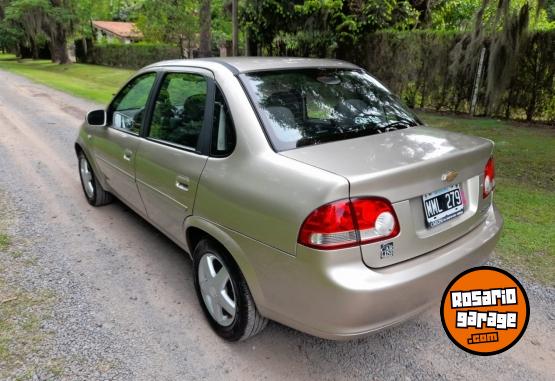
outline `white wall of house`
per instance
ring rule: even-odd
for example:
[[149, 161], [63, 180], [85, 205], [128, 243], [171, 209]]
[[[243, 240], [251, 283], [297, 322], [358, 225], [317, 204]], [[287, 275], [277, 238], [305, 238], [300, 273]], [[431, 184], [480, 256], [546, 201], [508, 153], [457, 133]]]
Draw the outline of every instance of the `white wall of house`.
[[127, 44], [129, 44], [133, 41], [128, 38], [121, 37], [108, 32], [101, 29], [96, 29], [96, 34], [97, 40], [107, 39], [105, 40], [109, 43], [115, 42], [113, 41], [118, 40], [122, 43]]

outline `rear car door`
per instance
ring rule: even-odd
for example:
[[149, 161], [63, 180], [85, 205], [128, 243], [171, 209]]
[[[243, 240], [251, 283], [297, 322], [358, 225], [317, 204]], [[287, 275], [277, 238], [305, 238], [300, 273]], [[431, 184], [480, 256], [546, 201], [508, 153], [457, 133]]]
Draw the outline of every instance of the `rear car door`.
[[144, 214], [145, 210], [135, 182], [135, 157], [137, 149], [141, 140], [140, 133], [148, 103], [149, 98], [157, 76], [156, 72], [149, 72], [136, 77], [127, 84], [114, 99], [108, 109], [108, 127], [101, 130], [95, 137], [94, 146], [95, 158], [111, 190], [120, 198], [140, 213]]
[[197, 186], [208, 157], [210, 138], [210, 123], [213, 107], [213, 94], [214, 84], [211, 72], [200, 69], [188, 68], [187, 71], [166, 72], [159, 82], [149, 125], [145, 132], [144, 139], [139, 148], [136, 159], [136, 181], [150, 220], [161, 230], [178, 242], [184, 242], [182, 231], [183, 222], [188, 215], [192, 214]]

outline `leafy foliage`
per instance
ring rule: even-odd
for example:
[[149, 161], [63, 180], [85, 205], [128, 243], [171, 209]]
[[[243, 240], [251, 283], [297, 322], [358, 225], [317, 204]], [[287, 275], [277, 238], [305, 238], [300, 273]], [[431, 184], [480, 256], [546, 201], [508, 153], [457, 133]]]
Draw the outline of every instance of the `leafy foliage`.
[[159, 42], [174, 43], [182, 48], [182, 56], [189, 57], [192, 47], [195, 43], [196, 35], [199, 25], [195, 12], [198, 7], [198, 1], [194, 0], [182, 0], [166, 1], [146, 0], [142, 6], [137, 22], [138, 27], [144, 34], [147, 40], [155, 42]]
[[[431, 106], [440, 109], [467, 110], [482, 50], [486, 48], [485, 90], [479, 94], [480, 113], [520, 117], [530, 119], [553, 120], [545, 111], [554, 108], [552, 66], [555, 58], [550, 37], [555, 29], [555, 0], [247, 0], [240, 2], [240, 36], [246, 43], [246, 53], [250, 55], [274, 55], [335, 57], [359, 62], [381, 76], [395, 90], [400, 90], [410, 105]], [[192, 57], [195, 49], [202, 56], [212, 55], [221, 45], [228, 45], [231, 35], [231, 0], [0, 0], [0, 48], [15, 52], [30, 51], [36, 59], [39, 55], [39, 47], [48, 44], [54, 61], [67, 62], [67, 39], [93, 36], [90, 21], [94, 19], [136, 21], [149, 44], [132, 47], [99, 44], [90, 60], [94, 62], [133, 67], [165, 58]], [[81, 41], [79, 51], [90, 52], [89, 45]], [[158, 48], [149, 43], [161, 44]]]
[[489, 48], [487, 87], [486, 95], [488, 112], [496, 109], [499, 105], [500, 97], [509, 84], [510, 79], [516, 66], [516, 58], [525, 39], [529, 23], [530, 6], [527, 1], [519, 8], [512, 7], [511, 0], [498, 0], [494, 15], [487, 15], [491, 12], [492, 0], [483, 0], [482, 4], [475, 16], [474, 29], [456, 44], [452, 57], [451, 72], [472, 76], [476, 71], [478, 58], [482, 49]]
[[418, 13], [407, 1], [401, 0], [368, 1], [354, 0], [316, 0], [294, 1], [270, 0], [255, 0], [246, 3], [242, 11], [242, 24], [247, 33], [252, 50], [260, 51], [270, 54], [282, 54], [308, 56], [331, 56], [347, 57], [350, 51], [359, 41], [362, 36], [387, 27], [405, 29], [417, 25]]
[[181, 51], [177, 46], [157, 43], [139, 43], [137, 44], [98, 44], [93, 48], [89, 59], [89, 63], [107, 66], [119, 67], [137, 69], [158, 61], [181, 58]]
[[[475, 65], [466, 66], [459, 64], [460, 69], [455, 70], [450, 63], [454, 59], [465, 59], [457, 53], [457, 47], [461, 46], [466, 50], [470, 41], [466, 33], [424, 30], [407, 32], [391, 31], [382, 31], [366, 37], [358, 52], [357, 62], [366, 68], [395, 92], [401, 94], [408, 106], [458, 112], [468, 112], [477, 68]], [[507, 80], [509, 84], [498, 93], [498, 105], [494, 110], [489, 105], [487, 87], [483, 87], [478, 95], [478, 112], [507, 118], [532, 120], [555, 124], [555, 30], [531, 32], [521, 45], [516, 56], [512, 58], [515, 62]], [[487, 83], [490, 70], [484, 70]], [[486, 43], [491, 46], [491, 40], [487, 39]]]
[[[41, 40], [48, 40], [53, 60], [58, 62], [65, 63], [69, 61], [67, 50], [67, 37], [75, 30], [76, 14], [71, 0], [13, 0], [0, 2], [3, 29], [7, 31], [9, 39], [3, 43], [10, 43], [10, 47], [15, 47], [16, 52], [20, 49], [22, 44], [30, 46], [33, 52], [33, 57], [38, 58], [38, 45]], [[17, 37], [17, 41], [13, 41], [13, 37]]]

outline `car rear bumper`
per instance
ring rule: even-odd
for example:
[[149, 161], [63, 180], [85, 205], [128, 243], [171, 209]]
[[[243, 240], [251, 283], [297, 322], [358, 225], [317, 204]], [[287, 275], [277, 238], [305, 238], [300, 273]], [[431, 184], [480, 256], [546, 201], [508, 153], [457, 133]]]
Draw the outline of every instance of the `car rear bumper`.
[[449, 282], [463, 270], [485, 263], [491, 254], [500, 235], [503, 221], [497, 209], [492, 205], [485, 221], [462, 237], [447, 245], [422, 256], [380, 269], [370, 269], [363, 264], [359, 250], [350, 249], [322, 252], [299, 246], [296, 258], [281, 260], [275, 256], [273, 266], [265, 266], [257, 276], [262, 294], [256, 301], [262, 314], [284, 324], [319, 337], [331, 339], [349, 339], [359, 337], [400, 322], [414, 315], [432, 303], [438, 301]]

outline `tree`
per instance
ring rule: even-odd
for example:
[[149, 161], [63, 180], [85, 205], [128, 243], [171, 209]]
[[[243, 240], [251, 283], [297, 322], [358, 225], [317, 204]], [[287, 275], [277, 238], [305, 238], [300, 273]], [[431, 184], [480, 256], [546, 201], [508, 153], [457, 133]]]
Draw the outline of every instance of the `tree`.
[[200, 57], [207, 57], [211, 56], [211, 23], [212, 19], [211, 8], [211, 0], [200, 0], [199, 23], [200, 21], [200, 38], [199, 53]]
[[[211, 24], [211, 41], [212, 47], [217, 46], [228, 45], [231, 41], [231, 49], [233, 44], [233, 0], [211, 0], [211, 11], [212, 15]], [[239, 28], [239, 18], [237, 26]], [[238, 35], [238, 40], [239, 42], [240, 35]]]
[[555, 21], [555, 0], [547, 0], [546, 3], [546, 7], [547, 17], [550, 22], [551, 22]]
[[[527, 38], [531, 13], [535, 14], [537, 20], [546, 4], [545, 0], [537, 0], [534, 5], [525, 0], [483, 0], [474, 17], [474, 27], [454, 48], [450, 70], [453, 76], [461, 75], [474, 76], [477, 69], [477, 60], [482, 49], [487, 47], [489, 51], [487, 70], [486, 97], [486, 114], [496, 114], [500, 105], [501, 97], [510, 86], [522, 48]], [[536, 11], [531, 11], [532, 5]]]
[[238, 15], [238, 0], [232, 0], [232, 25], [233, 29], [232, 34], [232, 55], [237, 57], [238, 53], [239, 34]]
[[197, 14], [198, 0], [146, 0], [139, 11], [140, 15], [137, 21], [138, 27], [143, 33], [147, 40], [159, 42], [172, 42], [178, 44], [181, 49], [183, 57], [192, 57], [192, 50], [199, 24]]
[[70, 62], [67, 45], [68, 36], [74, 32], [76, 23], [76, 19], [74, 9], [71, 0], [50, 0], [51, 7], [49, 9], [46, 20], [43, 26], [44, 31], [49, 35], [49, 44], [53, 62], [57, 62], [61, 64], [66, 64]]
[[38, 41], [43, 33], [43, 27], [46, 20], [51, 5], [45, 0], [16, 0], [14, 1], [5, 2], [4, 20], [8, 29], [18, 30], [19, 42], [18, 51], [24, 46], [28, 46], [34, 59], [38, 59]]
[[482, 0], [441, 0], [434, 5], [431, 11], [431, 16], [429, 20], [429, 26], [435, 29], [446, 30], [467, 30], [473, 27], [472, 21], [475, 14], [477, 12], [481, 5]]
[[265, 49], [267, 53], [326, 56], [335, 56], [348, 59], [356, 49], [361, 37], [383, 28], [405, 29], [417, 25], [419, 14], [407, 0], [306, 0], [302, 1], [264, 0], [248, 1], [242, 12], [242, 24], [253, 47]]
[[294, 16], [294, 5], [300, 1], [267, 0], [250, 0], [243, 3], [240, 14], [240, 22], [247, 35], [247, 55], [257, 55], [261, 54], [261, 50], [265, 47], [272, 55], [272, 43], [275, 37], [282, 31], [290, 31], [291, 29]]
[[0, 51], [15, 51], [19, 54], [19, 42], [25, 39], [25, 36], [21, 28], [11, 22], [6, 17], [6, 9], [8, 5], [9, 1], [7, 0], [0, 0]]
[[[126, 22], [136, 20], [140, 15], [140, 11], [143, 5], [147, 1], [143, 0], [109, 0], [110, 6], [111, 19], [118, 21], [122, 21]], [[164, 1], [162, 0], [158, 3], [164, 3]], [[103, 0], [99, 1], [102, 2]]]
[[76, 19], [73, 6], [71, 0], [14, 0], [12, 1], [4, 2], [4, 16], [3, 23], [7, 22], [12, 29], [19, 29], [20, 44], [28, 44], [32, 51], [33, 58], [38, 58], [38, 43], [40, 39], [46, 39], [48, 43], [53, 61], [61, 63], [69, 63], [69, 57], [67, 49], [67, 37], [73, 33], [76, 23]]

